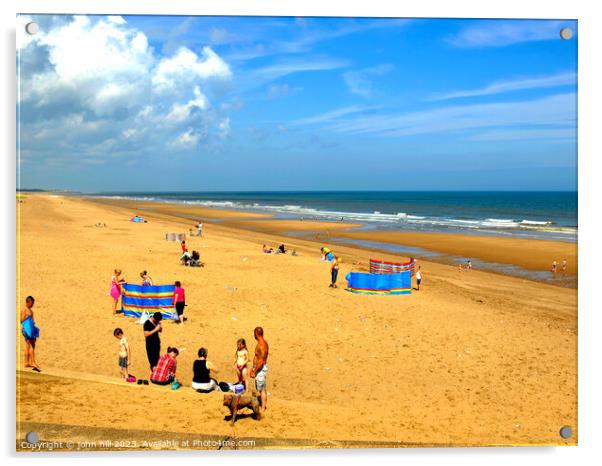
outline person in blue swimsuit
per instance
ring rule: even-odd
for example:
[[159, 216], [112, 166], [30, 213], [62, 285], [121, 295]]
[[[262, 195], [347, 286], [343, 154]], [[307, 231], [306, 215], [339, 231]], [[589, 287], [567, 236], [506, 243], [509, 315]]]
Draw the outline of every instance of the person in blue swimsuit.
[[34, 371], [41, 372], [40, 368], [35, 361], [35, 346], [37, 339], [39, 336], [39, 329], [35, 326], [33, 310], [33, 306], [36, 300], [31, 296], [26, 297], [26, 303], [21, 313], [21, 319], [22, 333], [25, 339], [26, 344], [25, 349], [25, 367], [30, 368]]

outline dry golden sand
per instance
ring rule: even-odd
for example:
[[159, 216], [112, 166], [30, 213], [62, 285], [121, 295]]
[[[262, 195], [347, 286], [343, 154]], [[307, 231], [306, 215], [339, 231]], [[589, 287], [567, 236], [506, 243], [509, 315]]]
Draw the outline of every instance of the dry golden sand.
[[[35, 315], [42, 332], [36, 356], [44, 374], [24, 373], [22, 339], [18, 330], [17, 416], [19, 433], [35, 427], [48, 440], [89, 432], [117, 440], [162, 434], [272, 439], [260, 444], [267, 447], [327, 446], [312, 441], [358, 442], [401, 442], [405, 445], [577, 444], [577, 291], [480, 271], [460, 275], [454, 267], [422, 261], [423, 289], [408, 296], [360, 296], [343, 291], [344, 277], [356, 261], [366, 264], [370, 253], [354, 248], [336, 246], [343, 259], [339, 290], [328, 289], [329, 265], [319, 260], [319, 243], [206, 223], [203, 238], [188, 238], [189, 248], [200, 250], [205, 268], [187, 268], [179, 265], [180, 245], [163, 239], [166, 232], [187, 232], [194, 222], [170, 218], [167, 211], [151, 216], [148, 224], [135, 224], [127, 220], [140, 209], [104, 205], [72, 197], [29, 195], [18, 207], [20, 216], [18, 253], [19, 277], [17, 294], [19, 309], [29, 293], [36, 298]], [[117, 341], [112, 334], [116, 326], [123, 328], [133, 351], [131, 373], [146, 378], [148, 371], [141, 326], [133, 319], [112, 315], [109, 285], [114, 267], [120, 267], [131, 282], [138, 282], [138, 273], [145, 268], [156, 283], [171, 283], [178, 278], [186, 289], [188, 322], [183, 326], [165, 323], [161, 344], [179, 347], [178, 378], [185, 384], [178, 392], [166, 388], [133, 386], [118, 380]], [[268, 389], [270, 393], [267, 415], [261, 422], [244, 416], [231, 428], [219, 394], [200, 395], [190, 389], [192, 363], [200, 345], [209, 348], [209, 357], [221, 370], [220, 379], [234, 380], [235, 339], [243, 336], [253, 350], [252, 329], [263, 325], [270, 348]], [[261, 254], [261, 243], [276, 244], [282, 241], [299, 252], [299, 256]], [[573, 426], [574, 437], [563, 441], [558, 433], [562, 425]], [[106, 228], [93, 227], [98, 221], [108, 224]]]

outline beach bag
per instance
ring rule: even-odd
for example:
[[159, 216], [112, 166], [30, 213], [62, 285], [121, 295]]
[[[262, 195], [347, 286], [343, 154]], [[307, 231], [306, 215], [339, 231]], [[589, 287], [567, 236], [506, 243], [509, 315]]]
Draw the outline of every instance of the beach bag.
[[140, 320], [139, 318], [138, 324], [144, 325], [146, 321], [150, 318], [150, 314], [146, 312], [143, 312], [141, 315]]
[[221, 391], [223, 392], [227, 392], [231, 391], [230, 384], [229, 384], [225, 382], [219, 382], [218, 385], [219, 386]]

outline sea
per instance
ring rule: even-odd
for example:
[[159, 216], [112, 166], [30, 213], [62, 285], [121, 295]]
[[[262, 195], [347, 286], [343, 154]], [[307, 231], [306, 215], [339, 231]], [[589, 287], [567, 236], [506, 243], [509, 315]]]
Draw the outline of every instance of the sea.
[[274, 218], [287, 219], [309, 219], [360, 223], [363, 230], [446, 232], [546, 239], [573, 242], [577, 241], [578, 192], [556, 191], [543, 192], [475, 191], [293, 191], [258, 192], [121, 192], [97, 193], [92, 196], [160, 202], [173, 202], [183, 204], [272, 214]]

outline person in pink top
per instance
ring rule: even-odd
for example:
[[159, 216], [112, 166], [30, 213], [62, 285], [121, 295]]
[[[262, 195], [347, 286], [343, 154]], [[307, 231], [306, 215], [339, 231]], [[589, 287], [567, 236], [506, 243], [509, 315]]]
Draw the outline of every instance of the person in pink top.
[[175, 289], [173, 299], [173, 303], [179, 318], [179, 324], [183, 324], [185, 319], [183, 315], [185, 304], [185, 291], [182, 287], [180, 281], [175, 281]]

